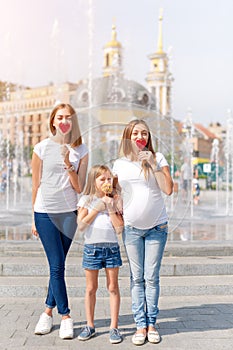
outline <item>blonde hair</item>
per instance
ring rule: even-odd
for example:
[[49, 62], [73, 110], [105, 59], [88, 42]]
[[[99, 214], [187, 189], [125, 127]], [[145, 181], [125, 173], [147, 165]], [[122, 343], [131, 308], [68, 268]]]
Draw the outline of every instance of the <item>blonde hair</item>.
[[84, 189], [83, 194], [86, 195], [94, 196], [96, 192], [96, 188], [95, 183], [96, 179], [107, 171], [109, 172], [112, 177], [113, 177], [113, 175], [109, 168], [107, 166], [103, 165], [95, 165], [89, 170], [88, 175], [86, 185]]
[[[134, 119], [127, 124], [123, 132], [122, 141], [121, 139], [120, 148], [120, 152], [122, 152], [125, 157], [132, 155], [133, 151], [132, 147], [131, 138], [132, 133], [135, 126], [139, 124], [143, 124], [144, 125], [148, 132], [148, 141], [144, 149], [151, 151], [155, 158], [155, 152], [152, 143], [152, 139], [151, 134], [149, 128], [147, 124], [144, 120], [140, 119]], [[143, 160], [142, 163], [142, 168], [146, 179], [148, 176], [149, 172], [151, 168], [150, 164], [147, 161]]]
[[61, 104], [56, 105], [52, 111], [49, 118], [49, 129], [52, 134], [52, 135], [56, 135], [56, 129], [53, 124], [55, 116], [58, 110], [66, 108], [68, 109], [72, 117], [72, 129], [70, 135], [70, 144], [73, 148], [81, 145], [82, 143], [82, 139], [78, 121], [78, 118], [76, 112], [73, 107], [69, 104], [63, 103], [59, 103]]

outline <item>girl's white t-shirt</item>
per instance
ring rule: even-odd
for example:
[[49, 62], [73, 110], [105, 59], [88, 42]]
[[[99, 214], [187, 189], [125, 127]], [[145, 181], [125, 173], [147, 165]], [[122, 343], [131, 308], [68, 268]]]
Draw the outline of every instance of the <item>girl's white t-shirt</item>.
[[[128, 225], [140, 229], [149, 229], [168, 220], [163, 196], [154, 175], [150, 171], [149, 174], [148, 179], [145, 178], [143, 170], [141, 166], [141, 162], [134, 162], [125, 157], [115, 160], [113, 168], [113, 174], [118, 176], [118, 181], [121, 188], [121, 193], [123, 201], [123, 209], [124, 225]], [[157, 171], [168, 164], [162, 153], [156, 152]]]
[[[40, 185], [38, 189], [34, 207], [34, 212], [45, 213], [59, 213], [77, 210], [78, 195], [71, 185], [67, 171], [65, 168], [64, 159], [61, 154], [61, 151], [63, 146], [49, 138], [48, 138], [35, 145], [34, 150], [33, 150], [42, 161], [42, 173]], [[74, 167], [76, 172], [78, 169], [80, 161], [88, 152], [88, 150], [85, 144], [81, 144], [80, 146], [73, 148], [69, 145], [66, 145], [70, 151], [69, 158], [70, 162]]]
[[[96, 217], [92, 223], [86, 227], [84, 234], [85, 244], [108, 243], [116, 243], [118, 242], [117, 238], [116, 233], [110, 219], [109, 215], [107, 211], [103, 211], [98, 213]], [[78, 204], [78, 208], [81, 207], [86, 208], [89, 212], [93, 209], [100, 199], [100, 198], [94, 196], [92, 200], [89, 195], [83, 195], [79, 200]]]

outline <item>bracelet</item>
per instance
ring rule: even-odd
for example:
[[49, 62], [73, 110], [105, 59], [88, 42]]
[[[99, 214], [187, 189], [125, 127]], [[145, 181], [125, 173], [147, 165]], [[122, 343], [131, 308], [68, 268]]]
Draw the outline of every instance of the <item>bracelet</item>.
[[72, 164], [69, 168], [65, 168], [66, 171], [67, 169], [67, 172], [71, 172], [75, 171], [75, 169], [73, 165]]

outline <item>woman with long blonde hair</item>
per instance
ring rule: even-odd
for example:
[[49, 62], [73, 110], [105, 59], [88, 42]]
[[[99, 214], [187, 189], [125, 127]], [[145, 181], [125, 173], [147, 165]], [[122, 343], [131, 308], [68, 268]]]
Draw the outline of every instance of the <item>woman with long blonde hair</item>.
[[128, 258], [131, 276], [131, 286], [132, 310], [137, 329], [136, 333], [133, 335], [132, 342], [136, 345], [141, 345], [145, 343], [146, 337], [150, 343], [158, 343], [160, 340], [160, 335], [155, 325], [157, 316], [159, 311], [158, 307], [159, 291], [159, 275], [162, 257], [167, 239], [168, 227], [168, 218], [162, 193], [169, 195], [173, 192], [173, 183], [170, 173], [168, 164], [163, 154], [154, 151], [151, 134], [148, 126], [145, 121], [136, 119], [128, 123], [125, 128], [123, 134], [120, 149], [124, 156], [115, 161], [113, 168], [113, 173], [117, 178], [123, 201], [123, 216], [124, 220], [123, 241]]

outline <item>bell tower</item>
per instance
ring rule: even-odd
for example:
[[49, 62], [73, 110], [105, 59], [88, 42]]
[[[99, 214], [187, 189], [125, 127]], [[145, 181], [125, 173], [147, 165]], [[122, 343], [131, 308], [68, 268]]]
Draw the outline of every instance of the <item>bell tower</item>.
[[169, 60], [167, 54], [163, 50], [163, 39], [162, 26], [163, 16], [162, 9], [160, 9], [158, 28], [158, 38], [157, 51], [154, 53], [148, 56], [150, 60], [150, 70], [147, 75], [146, 80], [150, 92], [155, 96], [156, 104], [156, 109], [162, 116], [166, 116], [170, 115], [171, 111], [171, 86], [173, 79], [168, 67]]
[[104, 49], [104, 57], [103, 74], [104, 78], [106, 76], [117, 75], [121, 75], [123, 74], [122, 67], [122, 47], [121, 43], [117, 40], [117, 36], [116, 27], [113, 23], [112, 28], [111, 37], [111, 41], [105, 44]]

